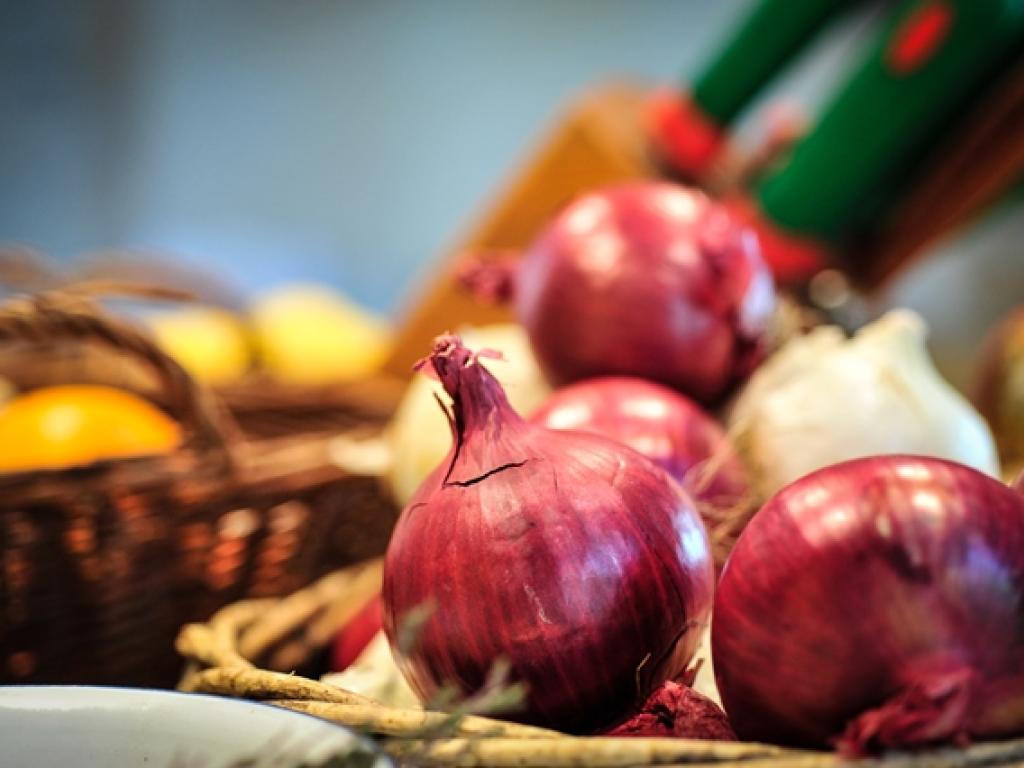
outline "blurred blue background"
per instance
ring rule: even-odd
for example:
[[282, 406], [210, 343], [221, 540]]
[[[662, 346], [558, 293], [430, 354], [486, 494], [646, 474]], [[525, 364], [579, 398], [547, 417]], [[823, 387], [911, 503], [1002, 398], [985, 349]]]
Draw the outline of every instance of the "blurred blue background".
[[664, 82], [692, 73], [750, 0], [700, 2], [577, 0], [514, 3], [416, 0], [378, 2], [247, 0], [92, 0], [85, 2], [42, 1], [6, 4], [0, 29], [5, 120], [0, 128], [0, 239], [23, 241], [61, 258], [110, 245], [165, 249], [224, 270], [250, 289], [285, 278], [306, 277], [327, 280], [381, 311], [395, 307], [422, 272], [491, 196], [569, 100], [604, 77], [624, 75]]
[[[394, 310], [496, 191], [570, 99], [603, 78], [626, 76], [662, 83], [691, 75], [749, 6], [751, 0], [560, 0], [511, 3], [441, 0], [369, 2], [250, 0], [38, 0], [0, 4], [0, 241], [26, 243], [63, 260], [108, 245], [164, 250], [221, 271], [245, 291], [296, 278], [324, 280], [381, 312]], [[1020, 264], [1018, 244], [1024, 235], [1019, 206], [994, 218], [985, 229], [955, 241], [885, 299], [923, 307], [932, 324], [954, 333], [957, 324], [936, 306], [935, 292], [955, 283], [962, 312], [993, 316], [1007, 281], [977, 278], [957, 254], [969, 248], [971, 263]], [[766, 99], [784, 91], [813, 109], [857, 50], [878, 7], [869, 6], [823, 37]]]

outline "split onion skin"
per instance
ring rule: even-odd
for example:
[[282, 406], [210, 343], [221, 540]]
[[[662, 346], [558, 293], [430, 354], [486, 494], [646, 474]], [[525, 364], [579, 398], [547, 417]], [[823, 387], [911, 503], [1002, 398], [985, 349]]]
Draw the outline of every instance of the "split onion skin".
[[961, 464], [926, 457], [888, 456], [849, 461], [816, 471], [780, 490], [752, 519], [732, 552], [720, 579], [712, 626], [712, 650], [718, 687], [732, 724], [740, 738], [815, 747], [837, 744], [848, 754], [1022, 733], [1024, 722], [1024, 498], [996, 480]]
[[[452, 400], [456, 443], [445, 462], [426, 480], [401, 515], [386, 554], [384, 569], [384, 626], [400, 669], [419, 696], [428, 701], [447, 683], [468, 694], [479, 689], [498, 658], [509, 662], [512, 679], [526, 684], [527, 696], [523, 708], [505, 717], [576, 733], [591, 733], [622, 720], [660, 684], [681, 674], [695, 652], [701, 630], [709, 617], [713, 587], [713, 570], [706, 533], [691, 499], [663, 470], [624, 446], [596, 435], [550, 431], [524, 421], [510, 408], [498, 383], [454, 337], [441, 337], [430, 360]], [[428, 614], [410, 648], [398, 642], [404, 620], [419, 606], [428, 606]]]
[[732, 508], [748, 497], [749, 489], [745, 471], [722, 428], [694, 402], [682, 394], [662, 385], [634, 377], [611, 376], [589, 379], [566, 386], [554, 392], [530, 418], [532, 422], [556, 430], [577, 430], [602, 435], [626, 445], [644, 455], [663, 468], [689, 492], [701, 508]]
[[537, 357], [548, 378], [556, 385], [602, 375], [630, 375], [661, 382], [707, 404], [717, 402], [752, 371], [764, 354], [764, 339], [776, 299], [771, 274], [763, 260], [756, 234], [733, 219], [725, 208], [698, 191], [670, 183], [645, 181], [613, 186], [587, 194], [570, 204], [524, 253], [513, 280], [516, 314], [529, 333]]

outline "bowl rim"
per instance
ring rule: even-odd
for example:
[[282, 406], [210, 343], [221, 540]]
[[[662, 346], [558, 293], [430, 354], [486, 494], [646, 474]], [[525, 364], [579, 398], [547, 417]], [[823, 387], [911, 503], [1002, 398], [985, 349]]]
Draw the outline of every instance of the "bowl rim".
[[[34, 684], [0, 685], [0, 712], [11, 707], [5, 706], [5, 701], [13, 699], [20, 693], [50, 693], [57, 694], [63, 691], [72, 691], [97, 694], [102, 697], [113, 699], [124, 699], [155, 698], [166, 700], [193, 701], [197, 699], [229, 707], [251, 707], [272, 712], [286, 720], [305, 721], [325, 730], [331, 730], [354, 739], [353, 746], [361, 746], [375, 756], [375, 760], [386, 760], [382, 765], [392, 765], [386, 754], [371, 737], [345, 725], [311, 714], [275, 706], [269, 703], [248, 699], [204, 693], [194, 693], [168, 689], [110, 685]], [[78, 709], [87, 709], [88, 705], [83, 703]]]

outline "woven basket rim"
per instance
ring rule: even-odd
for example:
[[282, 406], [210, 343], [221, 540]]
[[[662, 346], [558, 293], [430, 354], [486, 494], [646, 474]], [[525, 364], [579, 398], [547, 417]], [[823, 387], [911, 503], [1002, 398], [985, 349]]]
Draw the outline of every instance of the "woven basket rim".
[[184, 447], [201, 448], [222, 452], [229, 461], [232, 442], [237, 441], [237, 430], [228, 414], [205, 386], [198, 382], [175, 360], [158, 346], [155, 340], [126, 322], [103, 310], [89, 294], [65, 289], [13, 297], [0, 305], [0, 343], [24, 342], [38, 344], [59, 340], [97, 343], [147, 366], [155, 375], [169, 411], [187, 429]]
[[112, 492], [127, 496], [166, 487], [186, 478], [189, 482], [189, 499], [211, 503], [246, 492], [301, 491], [329, 485], [353, 474], [330, 458], [329, 447], [336, 435], [303, 435], [287, 438], [273, 438], [247, 441], [236, 449], [232, 471], [225, 473], [221, 463], [204, 461], [206, 452], [185, 449], [169, 455], [108, 459], [81, 466], [55, 469], [40, 469], [0, 474], [0, 489], [3, 493], [0, 510], [22, 507], [26, 503], [69, 500], [85, 492]]
[[[966, 748], [947, 747], [852, 760], [833, 753], [751, 742], [728, 742], [652, 737], [570, 736], [540, 728], [470, 714], [454, 722], [447, 713], [389, 707], [339, 687], [296, 675], [258, 668], [252, 661], [280, 640], [296, 634], [313, 649], [324, 644], [379, 591], [383, 561], [379, 558], [331, 573], [305, 588], [286, 597], [243, 601], [221, 609], [206, 623], [185, 625], [179, 634], [175, 647], [187, 663], [178, 689], [185, 691], [248, 698], [321, 717], [384, 738], [384, 748], [395, 757], [412, 763], [452, 768], [471, 765], [486, 768], [525, 766], [620, 768], [633, 765], [677, 765], [685, 763], [740, 768], [777, 768], [784, 766], [835, 768], [845, 765], [886, 768], [962, 768], [979, 765], [1024, 765], [1024, 739], [978, 742]], [[439, 723], [454, 729], [454, 735], [434, 736]]]

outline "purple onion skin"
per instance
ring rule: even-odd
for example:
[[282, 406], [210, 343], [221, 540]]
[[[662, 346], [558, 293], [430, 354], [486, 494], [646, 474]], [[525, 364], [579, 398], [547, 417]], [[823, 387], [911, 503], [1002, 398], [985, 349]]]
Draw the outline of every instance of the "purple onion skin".
[[[385, 629], [400, 668], [418, 694], [427, 700], [445, 683], [455, 683], [465, 694], [480, 689], [492, 664], [501, 657], [510, 662], [513, 679], [527, 684], [526, 706], [511, 718], [577, 733], [589, 733], [623, 718], [661, 683], [681, 673], [694, 654], [702, 625], [708, 620], [713, 590], [713, 568], [705, 530], [688, 495], [661, 469], [630, 449], [595, 435], [550, 431], [523, 421], [509, 406], [499, 385], [452, 336], [440, 338], [431, 361], [454, 402], [456, 446], [444, 464], [426, 480], [401, 516], [386, 554], [383, 589]], [[400, 623], [412, 608], [429, 603], [433, 608], [409, 654], [397, 643]]]
[[716, 402], [752, 371], [763, 355], [763, 340], [776, 299], [771, 274], [763, 260], [756, 235], [733, 219], [725, 208], [698, 191], [663, 182], [633, 182], [585, 195], [568, 206], [546, 229], [523, 256], [515, 280], [515, 304], [518, 317], [528, 331], [537, 359], [555, 385], [603, 375], [630, 375], [661, 382], [706, 404]]
[[780, 490], [753, 518], [735, 546], [720, 580], [712, 627], [712, 651], [719, 690], [733, 726], [740, 738], [821, 747], [836, 743], [848, 754], [1024, 732], [1024, 499], [994, 479], [956, 463], [923, 457], [887, 456], [844, 462], [813, 473]]
[[[745, 471], [722, 428], [698, 406], [683, 395], [662, 385], [633, 377], [611, 376], [585, 380], [556, 390], [530, 418], [532, 422], [551, 429], [583, 431], [604, 436], [633, 448], [663, 468], [686, 489], [700, 506], [727, 508], [735, 506], [749, 495], [749, 485]], [[717, 467], [713, 475], [706, 476], [700, 471], [711, 458]]]

